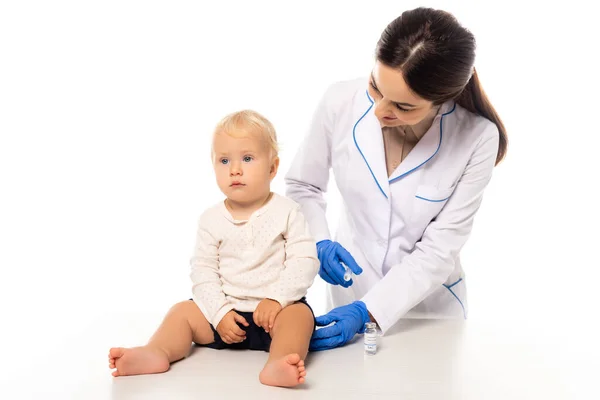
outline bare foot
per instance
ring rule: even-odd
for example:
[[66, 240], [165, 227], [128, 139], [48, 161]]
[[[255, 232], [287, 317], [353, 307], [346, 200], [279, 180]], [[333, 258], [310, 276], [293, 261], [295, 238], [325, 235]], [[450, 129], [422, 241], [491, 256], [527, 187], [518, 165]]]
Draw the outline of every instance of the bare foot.
[[161, 373], [167, 371], [170, 365], [168, 357], [166, 353], [160, 349], [145, 347], [123, 348], [111, 348], [109, 352], [109, 368], [117, 370], [112, 372], [113, 377], [119, 376], [145, 374]]
[[266, 385], [286, 387], [292, 387], [304, 383], [306, 374], [303, 360], [301, 360], [299, 355], [294, 353], [295, 354], [290, 354], [280, 359], [268, 362], [260, 373], [259, 378], [260, 382]]

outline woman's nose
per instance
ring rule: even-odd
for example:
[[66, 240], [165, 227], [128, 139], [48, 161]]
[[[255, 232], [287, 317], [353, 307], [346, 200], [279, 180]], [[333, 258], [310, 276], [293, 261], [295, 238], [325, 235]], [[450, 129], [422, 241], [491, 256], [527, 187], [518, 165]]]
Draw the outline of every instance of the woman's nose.
[[375, 108], [374, 113], [377, 118], [384, 118], [382, 117], [389, 115], [388, 110], [389, 106], [388, 102], [381, 100], [379, 100], [375, 102]]

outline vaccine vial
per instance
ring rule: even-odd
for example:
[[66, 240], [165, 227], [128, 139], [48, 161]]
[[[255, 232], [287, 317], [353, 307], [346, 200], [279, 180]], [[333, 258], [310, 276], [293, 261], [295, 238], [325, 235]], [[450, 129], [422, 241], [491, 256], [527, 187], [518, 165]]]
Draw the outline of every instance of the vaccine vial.
[[342, 261], [341, 265], [342, 264], [345, 270], [344, 276], [343, 277], [345, 282], [349, 281], [352, 277], [352, 272]]
[[376, 354], [377, 348], [377, 339], [376, 322], [368, 322], [365, 324], [364, 341], [364, 350], [366, 355], [372, 355]]

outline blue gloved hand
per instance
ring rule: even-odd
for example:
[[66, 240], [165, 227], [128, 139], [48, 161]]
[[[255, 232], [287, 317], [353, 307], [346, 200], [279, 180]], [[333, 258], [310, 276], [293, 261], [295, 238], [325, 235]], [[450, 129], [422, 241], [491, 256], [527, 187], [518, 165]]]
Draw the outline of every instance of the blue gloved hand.
[[312, 336], [309, 348], [312, 351], [316, 351], [330, 349], [343, 345], [352, 339], [356, 333], [364, 333], [365, 329], [365, 323], [370, 321], [368, 311], [364, 302], [360, 301], [356, 301], [350, 304], [336, 308], [325, 315], [316, 318], [316, 326], [326, 326], [335, 321], [335, 324], [328, 327], [319, 329], [314, 332]]
[[340, 285], [346, 288], [352, 285], [352, 279], [345, 281], [344, 278], [345, 269], [341, 262], [343, 262], [353, 273], [357, 275], [361, 274], [363, 270], [358, 265], [350, 253], [338, 243], [330, 240], [322, 240], [317, 243], [317, 251], [320, 264], [319, 274], [323, 280], [333, 285]]

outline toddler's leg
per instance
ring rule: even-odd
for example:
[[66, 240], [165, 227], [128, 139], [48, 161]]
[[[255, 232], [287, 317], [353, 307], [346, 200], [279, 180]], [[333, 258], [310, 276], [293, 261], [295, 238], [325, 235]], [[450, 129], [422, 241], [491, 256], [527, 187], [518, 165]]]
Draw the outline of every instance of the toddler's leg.
[[268, 361], [259, 376], [261, 383], [268, 385], [290, 387], [295, 386], [304, 382], [306, 374], [304, 363], [308, 350], [314, 326], [314, 318], [308, 306], [302, 303], [296, 303], [285, 308], [280, 312], [275, 320], [273, 328], [270, 332], [272, 339]]
[[116, 370], [111, 375], [116, 376], [160, 373], [168, 370], [171, 363], [185, 357], [189, 352], [193, 341], [200, 344], [208, 344], [214, 342], [214, 336], [210, 325], [196, 304], [192, 301], [185, 301], [176, 304], [170, 309], [157, 330], [145, 346], [130, 348], [111, 348], [109, 352], [109, 367]]

